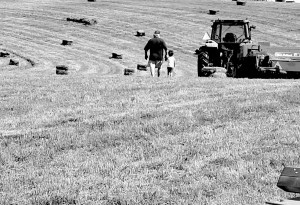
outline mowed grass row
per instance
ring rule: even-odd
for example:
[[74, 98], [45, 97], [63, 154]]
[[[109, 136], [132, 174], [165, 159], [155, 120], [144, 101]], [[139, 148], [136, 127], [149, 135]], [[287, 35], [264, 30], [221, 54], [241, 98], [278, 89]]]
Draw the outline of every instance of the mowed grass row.
[[276, 182], [284, 166], [299, 166], [299, 82], [292, 80], [264, 80], [234, 79], [192, 78], [188, 80], [177, 78], [152, 79], [145, 77], [133, 77], [123, 78], [109, 77], [105, 78], [80, 76], [58, 77], [9, 75], [1, 82], [0, 125], [1, 129], [0, 144], [0, 204], [75, 204], [243, 204], [262, 204], [266, 200], [291, 196], [276, 188]]

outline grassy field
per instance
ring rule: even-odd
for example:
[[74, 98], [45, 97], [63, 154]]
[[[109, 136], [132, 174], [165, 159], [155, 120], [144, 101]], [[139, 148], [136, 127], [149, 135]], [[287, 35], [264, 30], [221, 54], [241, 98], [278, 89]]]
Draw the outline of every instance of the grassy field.
[[[247, 2], [246, 7], [237, 7], [233, 1], [159, 0], [150, 1], [118, 0], [90, 2], [77, 0], [22, 0], [2, 0], [0, 5], [1, 29], [0, 50], [6, 50], [20, 60], [20, 67], [7, 65], [9, 59], [0, 57], [0, 205], [103, 204], [107, 205], [146, 204], [257, 205], [268, 200], [295, 197], [275, 187], [283, 166], [299, 166], [300, 102], [300, 81], [291, 79], [265, 79], [197, 78], [196, 59], [192, 52], [200, 46], [203, 34], [210, 29], [210, 20], [217, 18], [247, 18], [258, 27], [253, 34], [254, 41], [270, 41], [273, 46], [300, 46], [299, 23], [300, 4], [284, 4], [268, 2]], [[178, 63], [175, 78], [167, 78], [165, 64], [161, 78], [151, 78], [149, 72], [138, 72], [131, 76], [123, 76], [123, 68], [135, 68], [138, 63], [145, 63], [143, 48], [155, 29], [160, 30], [169, 48], [174, 50]], [[98, 24], [87, 26], [65, 21], [67, 17], [97, 18]], [[69, 76], [55, 76], [55, 67], [58, 63], [67, 65], [72, 69]], [[211, 7], [221, 10], [217, 16], [211, 16], [206, 13]], [[122, 60], [109, 59], [113, 51], [124, 55]], [[70, 39], [74, 42], [72, 46], [60, 46], [61, 39]], [[135, 37], [135, 32], [140, 29], [146, 30], [146, 37]]]

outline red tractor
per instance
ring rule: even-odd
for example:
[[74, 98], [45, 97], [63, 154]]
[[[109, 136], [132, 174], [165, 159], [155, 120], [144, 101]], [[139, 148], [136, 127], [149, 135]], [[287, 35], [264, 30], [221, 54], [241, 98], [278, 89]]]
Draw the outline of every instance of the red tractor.
[[196, 54], [198, 55], [198, 76], [209, 76], [215, 72], [216, 72], [216, 67], [224, 67], [226, 70], [226, 75], [229, 77], [255, 77], [260, 74], [261, 68], [272, 68], [275, 73], [280, 72], [278, 67], [271, 67], [273, 66], [268, 55], [262, 53], [261, 50], [260, 45], [254, 44], [251, 39], [251, 30], [255, 28], [255, 26], [250, 26], [248, 20], [213, 20], [212, 29], [210, 39], [206, 41], [205, 45], [196, 50]]

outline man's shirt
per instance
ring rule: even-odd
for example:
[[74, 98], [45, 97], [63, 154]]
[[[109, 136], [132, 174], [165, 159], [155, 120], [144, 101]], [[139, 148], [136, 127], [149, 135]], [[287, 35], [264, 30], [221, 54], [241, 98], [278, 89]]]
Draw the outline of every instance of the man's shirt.
[[149, 40], [144, 49], [147, 53], [148, 50], [150, 50], [150, 53], [149, 60], [156, 61], [162, 61], [163, 59], [163, 50], [167, 50], [167, 47], [163, 39], [159, 38], [153, 38]]

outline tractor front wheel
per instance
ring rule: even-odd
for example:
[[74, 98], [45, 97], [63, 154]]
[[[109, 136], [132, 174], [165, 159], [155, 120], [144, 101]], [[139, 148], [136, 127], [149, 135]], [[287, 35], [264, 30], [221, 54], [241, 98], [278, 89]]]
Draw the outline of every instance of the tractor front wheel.
[[208, 52], [204, 50], [200, 50], [198, 56], [198, 77], [205, 76], [206, 76], [205, 71], [204, 73], [202, 69], [205, 67], [209, 66], [209, 56]]

